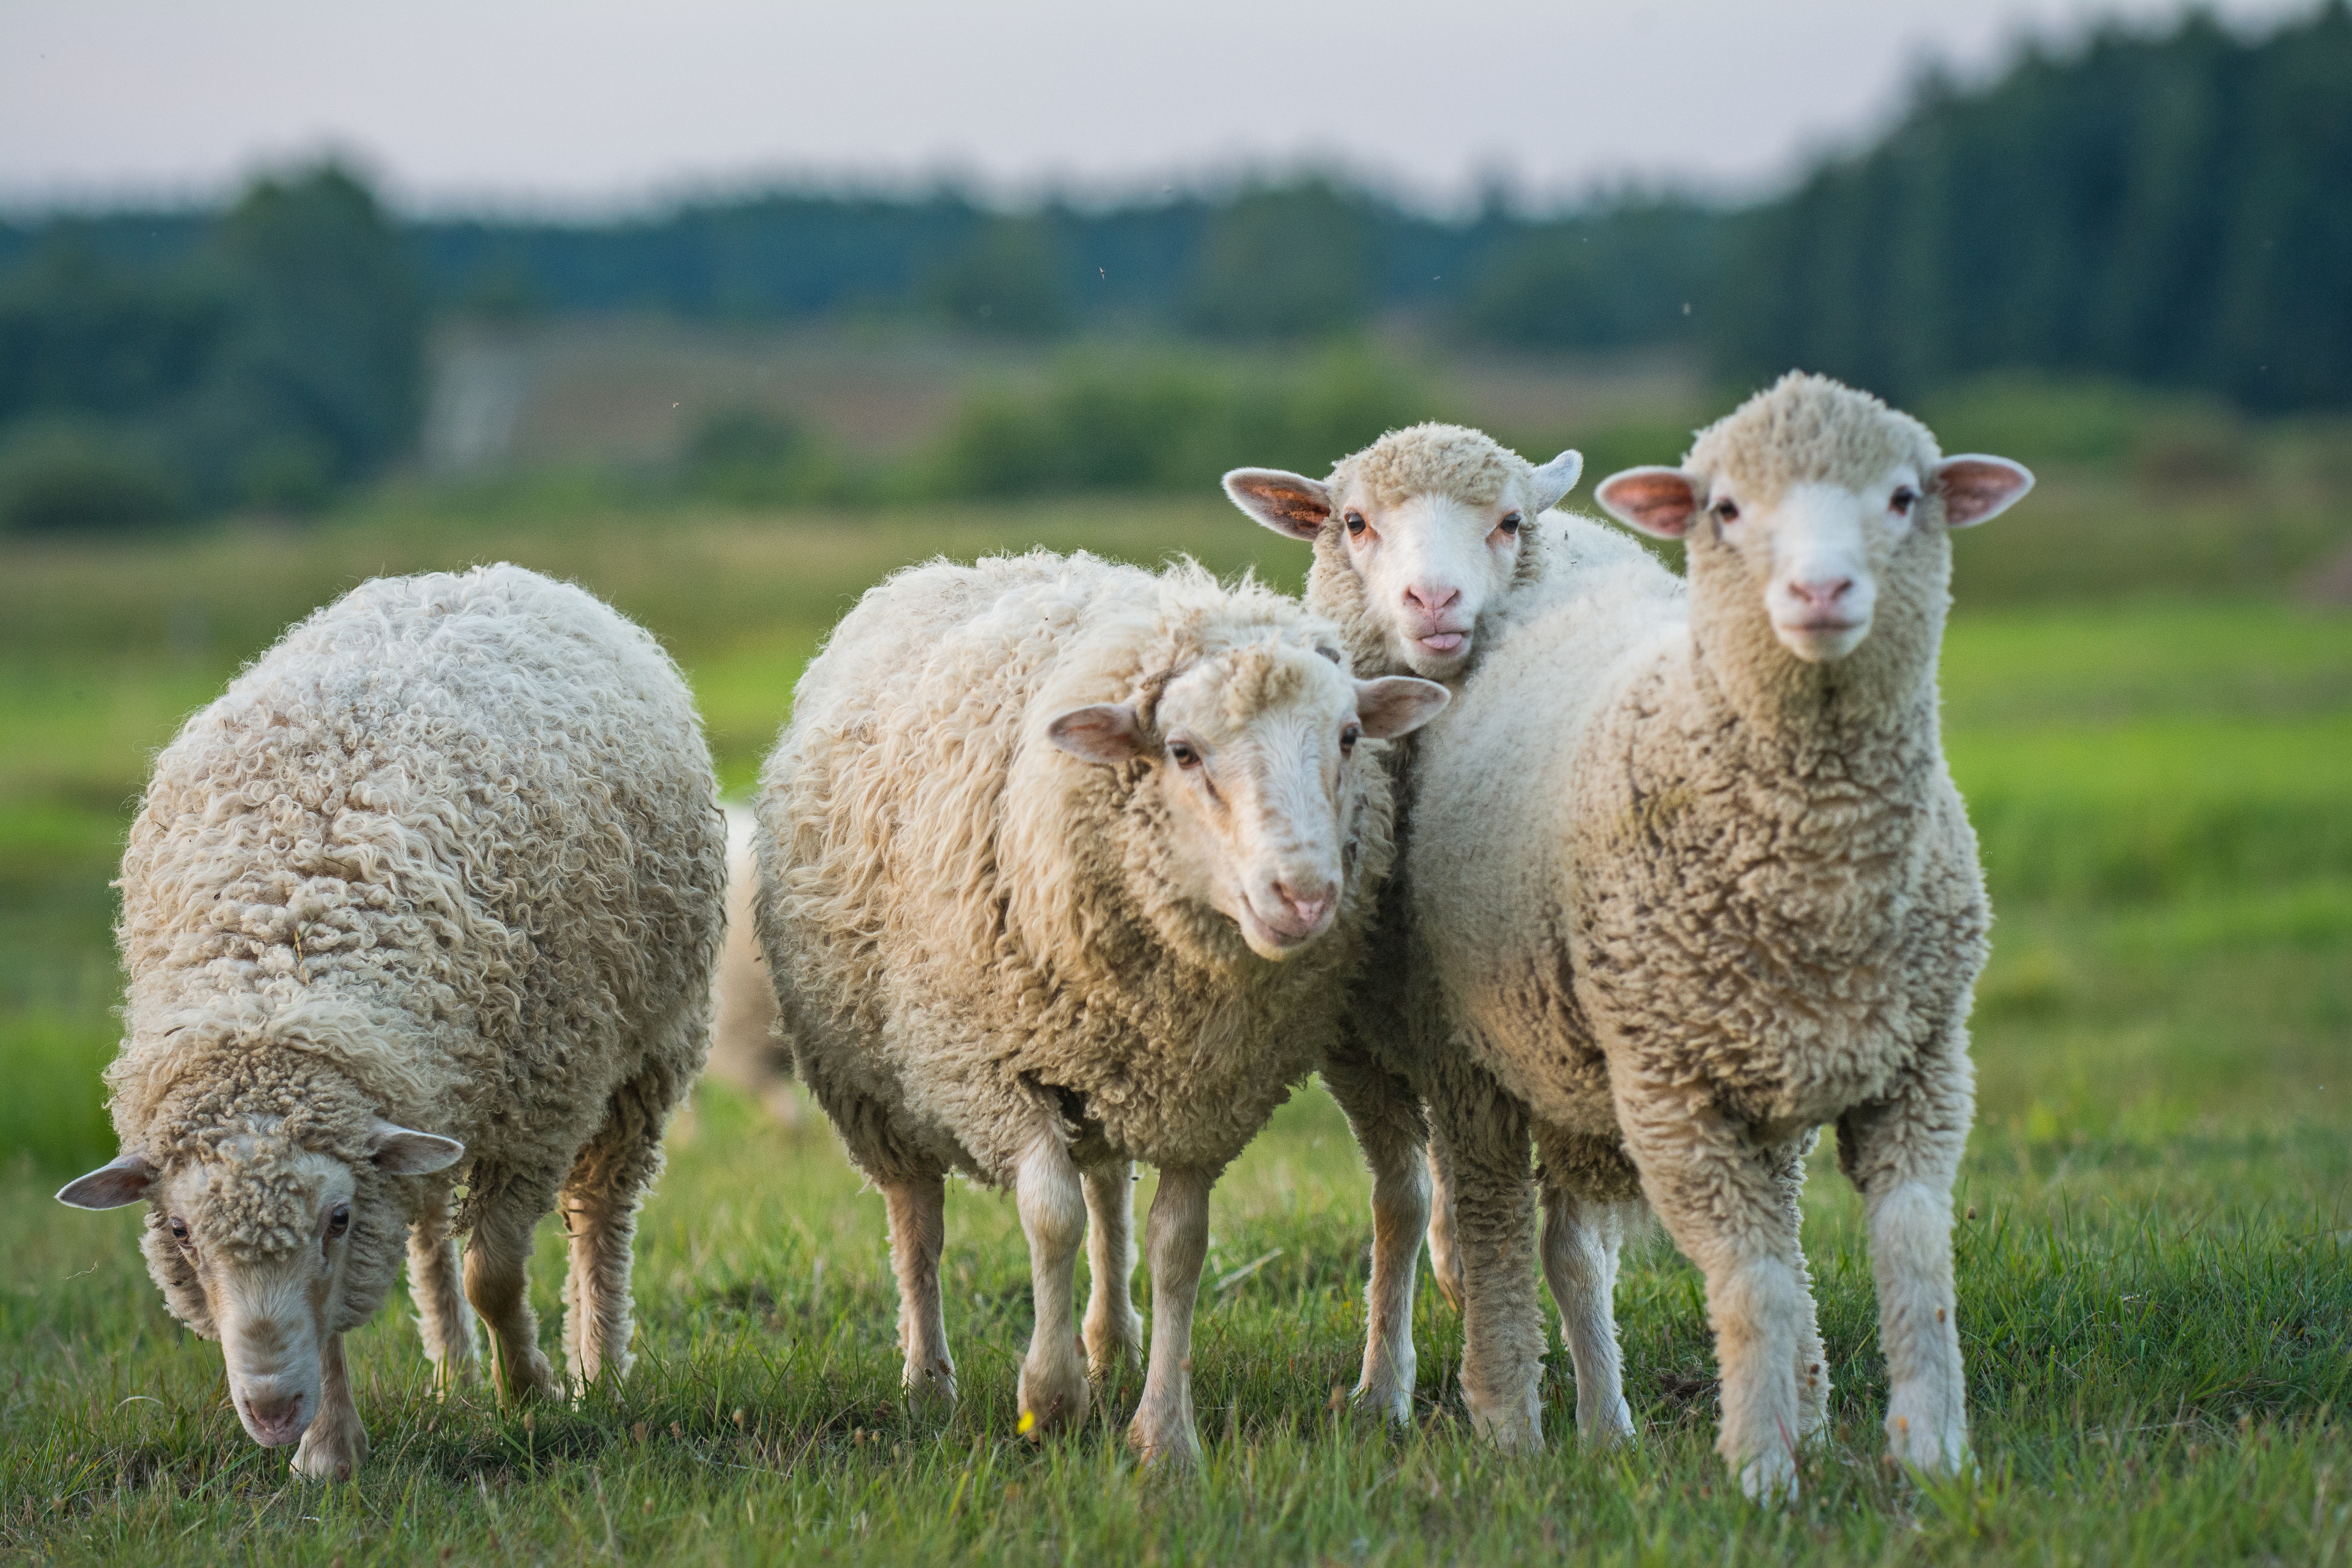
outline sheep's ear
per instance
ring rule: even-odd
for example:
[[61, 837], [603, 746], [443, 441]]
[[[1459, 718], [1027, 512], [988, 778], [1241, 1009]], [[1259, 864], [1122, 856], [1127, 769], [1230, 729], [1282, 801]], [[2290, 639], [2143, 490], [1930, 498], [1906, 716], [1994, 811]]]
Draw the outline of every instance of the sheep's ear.
[[1148, 748], [1136, 709], [1129, 704], [1097, 704], [1067, 710], [1049, 721], [1045, 736], [1053, 745], [1084, 761], [1107, 764], [1122, 763], [1143, 754]]
[[107, 1210], [132, 1204], [144, 1198], [156, 1173], [154, 1167], [142, 1156], [127, 1153], [67, 1184], [56, 1194], [57, 1200], [69, 1206], [89, 1210]]
[[1549, 462], [1535, 469], [1532, 510], [1538, 513], [1553, 509], [1572, 490], [1580, 475], [1583, 460], [1580, 452], [1570, 449], [1561, 452]]
[[1678, 468], [1652, 466], [1627, 469], [1609, 477], [1596, 489], [1595, 498], [1612, 517], [1653, 536], [1668, 539], [1684, 537], [1698, 510], [1698, 497], [1690, 477]]
[[1412, 677], [1388, 677], [1355, 682], [1359, 721], [1365, 735], [1380, 740], [1409, 734], [1433, 720], [1450, 702], [1450, 691], [1439, 683]]
[[457, 1163], [466, 1153], [463, 1143], [455, 1139], [408, 1129], [380, 1120], [373, 1125], [367, 1143], [374, 1163], [389, 1175], [416, 1175], [440, 1171]]
[[1266, 528], [1293, 538], [1311, 542], [1318, 537], [1331, 514], [1334, 504], [1328, 486], [1288, 471], [1256, 468], [1238, 468], [1224, 474], [1222, 483], [1227, 496], [1246, 513]]
[[1935, 470], [1935, 484], [1944, 501], [1946, 525], [1955, 529], [1973, 526], [2001, 513], [2032, 489], [2035, 477], [2020, 463], [1994, 456], [1970, 454], [1946, 458]]

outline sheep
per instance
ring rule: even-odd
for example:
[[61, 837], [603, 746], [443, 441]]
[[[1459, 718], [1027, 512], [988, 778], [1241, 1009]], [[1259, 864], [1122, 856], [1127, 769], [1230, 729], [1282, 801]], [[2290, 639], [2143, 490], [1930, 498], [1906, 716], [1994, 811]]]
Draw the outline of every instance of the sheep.
[[1552, 575], [1465, 682], [1444, 723], [1422, 737], [1413, 832], [1401, 868], [1415, 953], [1409, 1024], [1417, 1039], [1492, 1081], [1433, 1104], [1454, 1160], [1465, 1297], [1463, 1388], [1475, 1425], [1508, 1448], [1541, 1442], [1529, 1141], [1541, 1154], [1544, 1268], [1568, 1323], [1580, 1421], [1623, 1410], [1610, 1298], [1626, 1201], [1640, 1196], [1704, 1274], [1724, 1388], [1718, 1448], [1749, 1496], [1793, 1495], [1798, 1444], [1822, 1424], [1828, 1390], [1798, 1223], [1804, 1160], [1822, 1125], [1836, 1125], [1841, 1167], [1864, 1196], [1892, 1392], [1885, 1427], [1895, 1459], [1929, 1472], [1967, 1463], [1967, 1422], [1950, 1252], [1950, 1192], [1974, 1108], [1965, 1023], [1990, 919], [1974, 840], [1940, 751], [1936, 671], [1951, 571], [1948, 531], [1986, 521], [2027, 492], [2032, 476], [2002, 458], [1942, 456], [1927, 428], [1867, 395], [1794, 373], [1700, 434], [1680, 468], [1631, 468], [1599, 486], [1601, 504], [1643, 532], [1687, 542], [1687, 584], [1644, 558]]
[[776, 1036], [777, 1003], [754, 931], [758, 874], [754, 843], [755, 825], [749, 805], [730, 805], [725, 807], [728, 827], [727, 933], [714, 980], [709, 1075], [756, 1098], [780, 1127], [792, 1131], [802, 1124], [802, 1103], [793, 1086], [790, 1051]]
[[[1544, 517], [1576, 484], [1582, 459], [1572, 448], [1537, 467], [1473, 428], [1428, 423], [1395, 431], [1339, 462], [1321, 482], [1280, 469], [1238, 468], [1223, 476], [1226, 495], [1262, 526], [1314, 545], [1307, 603], [1337, 624], [1358, 677], [1414, 674], [1456, 686], [1472, 668], [1512, 602], [1543, 578], [1549, 562], [1639, 548], [1593, 523]], [[1425, 1226], [1438, 1288], [1458, 1305], [1460, 1290], [1443, 1142], [1433, 1145], [1423, 1103], [1430, 1065], [1409, 1048], [1397, 1026], [1411, 950], [1403, 936], [1399, 886], [1391, 882], [1373, 941], [1381, 946], [1347, 1029], [1321, 1072], [1346, 1114], [1372, 1173], [1373, 1242], [1363, 1363], [1353, 1401], [1358, 1408], [1401, 1423], [1410, 1421], [1418, 1366], [1411, 1330], [1417, 1258]], [[1413, 741], [1388, 749], [1402, 838], [1408, 836]]]
[[159, 754], [121, 864], [119, 940], [128, 979], [125, 1044], [106, 1075], [121, 1155], [57, 1194], [79, 1208], [149, 1203], [142, 1251], [173, 1315], [224, 1350], [230, 1394], [246, 1432], [266, 1447], [297, 1443], [296, 1473], [349, 1478], [368, 1449], [344, 1359], [343, 1336], [375, 1314], [405, 1258], [425, 1351], [445, 1390], [473, 1375], [476, 1311], [489, 1326], [499, 1387], [509, 1398], [556, 1392], [525, 1290], [533, 1226], [560, 1203], [571, 1235], [564, 1342], [572, 1381], [583, 1386], [629, 1370], [631, 1256], [637, 1204], [660, 1166], [662, 1126], [700, 1067], [721, 917], [724, 831], [699, 721], [678, 670], [648, 635], [582, 590], [509, 565], [370, 582], [308, 618], [249, 666]]
[[[1190, 1394], [1190, 1339], [1213, 1181], [1329, 1047], [1391, 854], [1389, 786], [1370, 743], [1413, 730], [1448, 700], [1443, 687], [1411, 678], [1354, 680], [1341, 669], [1331, 627], [1262, 585], [1225, 586], [1187, 562], [1157, 574], [1090, 558], [1040, 553], [910, 568], [866, 594], [808, 669], [758, 790], [761, 937], [800, 1075], [887, 1203], [908, 1389], [916, 1404], [942, 1408], [957, 1394], [938, 1283], [945, 1174], [956, 1171], [1013, 1191], [1031, 1253], [1035, 1331], [1017, 1383], [1024, 1431], [1074, 1426], [1088, 1414], [1089, 1385], [1138, 1358], [1141, 1327], [1131, 1304], [1131, 1161], [1160, 1168], [1146, 1239], [1156, 1308], [1146, 1382], [1128, 1437], [1148, 1463], [1190, 1468], [1200, 1457]], [[1093, 1218], [1083, 1359], [1072, 1331], [1074, 1257]]]

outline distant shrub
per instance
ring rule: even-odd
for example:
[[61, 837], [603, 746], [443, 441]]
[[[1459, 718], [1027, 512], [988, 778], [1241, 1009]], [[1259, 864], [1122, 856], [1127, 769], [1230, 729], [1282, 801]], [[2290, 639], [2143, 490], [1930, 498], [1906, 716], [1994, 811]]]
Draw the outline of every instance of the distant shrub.
[[0, 442], [0, 531], [18, 532], [109, 528], [152, 523], [172, 519], [183, 510], [185, 500], [150, 441], [117, 427], [74, 420], [54, 418], [19, 423]]
[[2035, 375], [2003, 374], [1971, 379], [1918, 399], [1914, 411], [1932, 427], [1946, 452], [1989, 451], [2026, 462], [2113, 462], [2131, 458], [2157, 428], [2183, 429], [2203, 420], [2228, 423], [2225, 412], [2200, 401], [2100, 379], [2068, 380]]
[[844, 468], [808, 431], [771, 408], [739, 406], [716, 410], [701, 421], [689, 439], [682, 460], [687, 488], [694, 495], [735, 505], [765, 506], [840, 499], [849, 485]]

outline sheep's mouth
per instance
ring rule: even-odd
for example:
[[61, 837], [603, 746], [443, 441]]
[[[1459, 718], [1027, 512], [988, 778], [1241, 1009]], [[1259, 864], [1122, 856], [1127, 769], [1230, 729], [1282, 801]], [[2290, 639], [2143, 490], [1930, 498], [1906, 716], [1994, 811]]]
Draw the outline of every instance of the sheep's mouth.
[[1777, 638], [1793, 654], [1809, 662], [1829, 662], [1846, 656], [1858, 647], [1870, 628], [1870, 619], [1816, 619], [1772, 623]]
[[1302, 929], [1282, 927], [1262, 918], [1244, 898], [1240, 911], [1228, 916], [1249, 946], [1261, 956], [1275, 959], [1286, 957], [1320, 937], [1332, 925], [1336, 913], [1328, 911], [1312, 927]]

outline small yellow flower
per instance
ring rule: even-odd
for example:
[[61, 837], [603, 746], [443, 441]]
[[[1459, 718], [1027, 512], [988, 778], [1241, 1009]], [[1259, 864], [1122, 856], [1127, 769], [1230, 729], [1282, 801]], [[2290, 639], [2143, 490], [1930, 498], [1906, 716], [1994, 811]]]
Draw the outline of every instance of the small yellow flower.
[[1026, 1436], [1036, 1425], [1037, 1418], [1033, 1411], [1024, 1410], [1019, 1418], [1016, 1430], [1018, 1435]]

